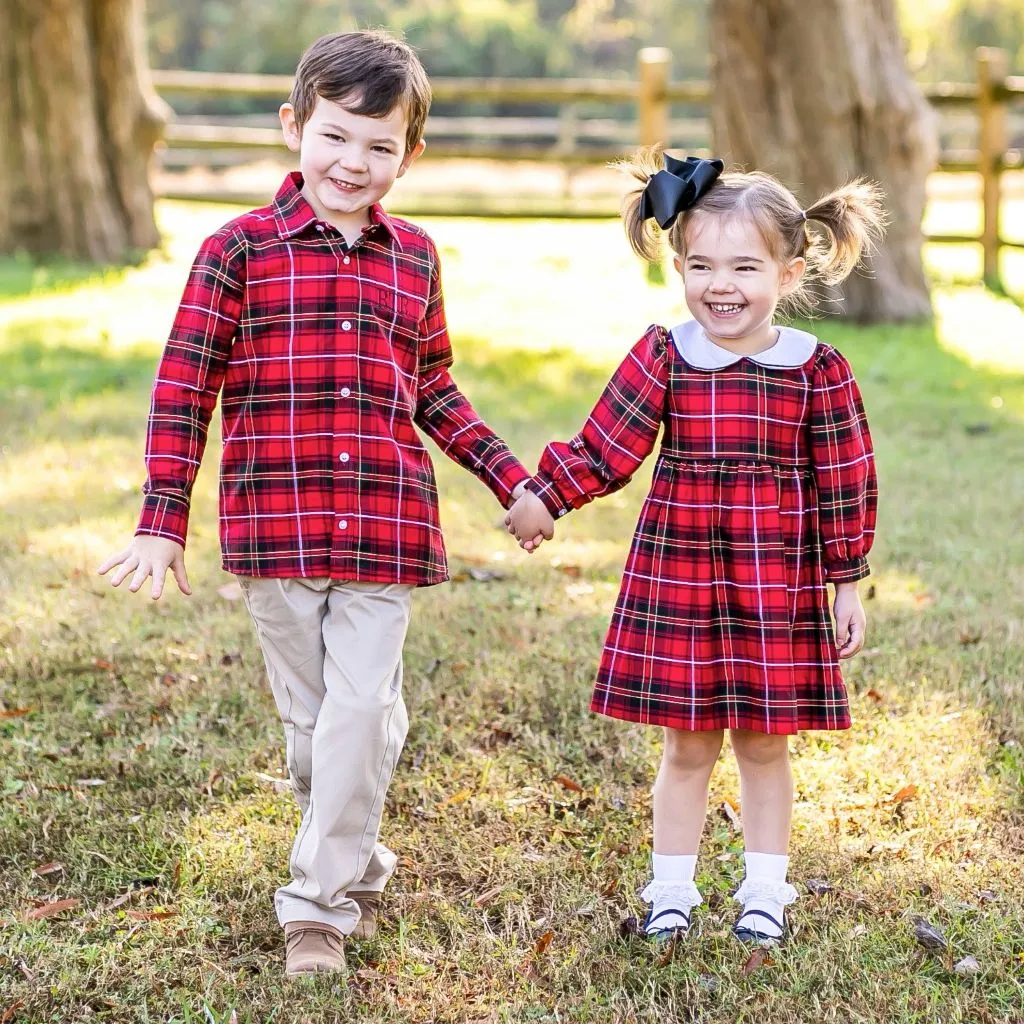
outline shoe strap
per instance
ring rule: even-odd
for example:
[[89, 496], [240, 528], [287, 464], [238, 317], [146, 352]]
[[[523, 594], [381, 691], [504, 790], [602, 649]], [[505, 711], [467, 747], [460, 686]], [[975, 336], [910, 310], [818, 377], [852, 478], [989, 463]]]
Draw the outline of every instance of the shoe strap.
[[755, 908], [751, 908], [743, 912], [734, 928], [735, 932], [744, 931], [751, 932], [773, 938], [778, 936], [769, 936], [764, 933], [758, 933], [756, 928], [751, 928], [742, 923], [748, 918], [756, 915], [761, 917], [772, 923], [781, 933], [784, 929], [783, 923], [777, 920], [769, 913], [763, 910]]
[[651, 926], [654, 922], [663, 917], [670, 914], [682, 917], [685, 921], [685, 925], [672, 927], [684, 927], [688, 928], [690, 923], [690, 915], [687, 911], [677, 908], [669, 908], [655, 913], [649, 913], [644, 923], [645, 930]]

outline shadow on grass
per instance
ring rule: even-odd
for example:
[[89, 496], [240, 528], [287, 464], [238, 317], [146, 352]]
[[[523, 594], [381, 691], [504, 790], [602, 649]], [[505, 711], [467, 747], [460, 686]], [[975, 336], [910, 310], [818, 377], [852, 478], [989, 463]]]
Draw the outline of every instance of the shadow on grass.
[[[62, 259], [36, 260], [24, 254], [0, 258], [0, 300], [37, 296], [68, 289], [86, 284], [114, 283], [137, 262], [124, 265], [99, 265]], [[138, 262], [142, 262], [146, 254], [141, 254]]]
[[6, 341], [2, 349], [5, 383], [13, 400], [6, 413], [8, 417], [19, 417], [18, 403], [27, 402], [33, 412], [67, 406], [80, 398], [104, 393], [149, 392], [156, 364], [151, 347], [116, 352], [108, 346], [48, 345], [39, 342], [31, 322], [8, 328]]

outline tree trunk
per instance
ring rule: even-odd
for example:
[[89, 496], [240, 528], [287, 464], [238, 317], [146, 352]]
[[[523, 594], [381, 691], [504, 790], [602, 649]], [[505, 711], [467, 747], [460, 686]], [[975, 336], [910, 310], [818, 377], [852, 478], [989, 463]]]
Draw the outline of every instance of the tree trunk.
[[112, 263], [154, 246], [158, 240], [148, 173], [154, 145], [160, 136], [167, 109], [151, 89], [143, 47], [142, 0], [4, 0], [0, 5], [0, 170], [0, 252], [26, 251], [38, 255], [60, 255]]
[[857, 271], [835, 294], [840, 314], [865, 323], [925, 318], [932, 312], [921, 260], [922, 226], [926, 177], [938, 155], [936, 116], [907, 73], [893, 0], [714, 0], [712, 7], [712, 126], [716, 152], [734, 165], [771, 172], [792, 188], [804, 205], [860, 174], [878, 181], [885, 191], [891, 222], [884, 242], [865, 270]]

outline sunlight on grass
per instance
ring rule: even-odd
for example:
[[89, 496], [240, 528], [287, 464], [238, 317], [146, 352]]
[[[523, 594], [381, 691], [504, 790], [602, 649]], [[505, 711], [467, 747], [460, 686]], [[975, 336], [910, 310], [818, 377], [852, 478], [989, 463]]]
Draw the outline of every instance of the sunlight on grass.
[[935, 290], [933, 304], [936, 312], [938, 335], [944, 347], [962, 357], [970, 364], [1007, 373], [1024, 374], [1024, 308], [1011, 300], [994, 296], [980, 286], [964, 288]]

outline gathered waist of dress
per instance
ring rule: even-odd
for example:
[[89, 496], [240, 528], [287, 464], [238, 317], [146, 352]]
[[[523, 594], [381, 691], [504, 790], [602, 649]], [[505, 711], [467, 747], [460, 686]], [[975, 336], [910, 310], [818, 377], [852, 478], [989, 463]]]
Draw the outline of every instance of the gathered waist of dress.
[[813, 468], [809, 460], [793, 458], [789, 459], [734, 453], [707, 455], [698, 455], [662, 450], [657, 458], [664, 463], [697, 471], [713, 472], [718, 471], [740, 471], [796, 473], [800, 475], [810, 475]]

